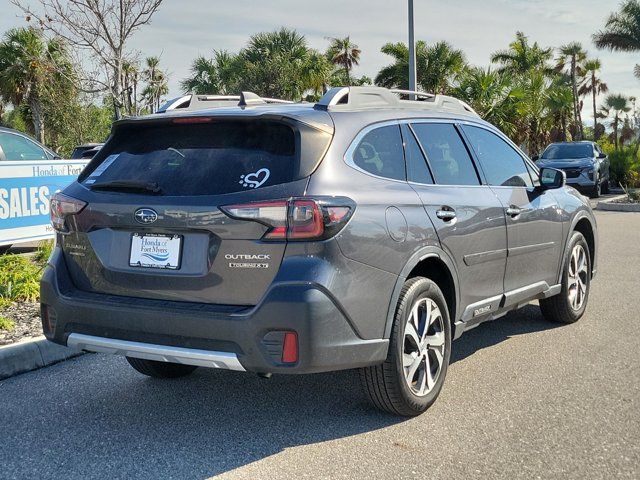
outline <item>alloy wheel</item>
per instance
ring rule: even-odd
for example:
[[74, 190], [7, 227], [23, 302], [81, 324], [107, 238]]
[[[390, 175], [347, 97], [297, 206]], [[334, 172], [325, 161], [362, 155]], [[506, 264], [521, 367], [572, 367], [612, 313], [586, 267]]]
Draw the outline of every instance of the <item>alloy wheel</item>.
[[445, 355], [446, 341], [443, 315], [437, 305], [431, 298], [421, 298], [415, 302], [405, 326], [403, 349], [403, 367], [406, 383], [414, 394], [418, 396], [425, 396], [433, 389], [442, 371]]
[[588, 273], [587, 256], [585, 250], [582, 245], [579, 244], [574, 246], [571, 255], [568, 274], [568, 285], [567, 287], [569, 303], [574, 311], [580, 310], [585, 301], [587, 290]]

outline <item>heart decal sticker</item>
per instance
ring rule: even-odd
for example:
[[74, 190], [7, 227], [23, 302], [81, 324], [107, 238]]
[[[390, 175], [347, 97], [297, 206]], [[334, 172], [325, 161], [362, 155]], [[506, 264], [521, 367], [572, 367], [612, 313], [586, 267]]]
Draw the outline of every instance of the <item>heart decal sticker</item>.
[[266, 168], [262, 168], [258, 170], [258, 171], [244, 175], [241, 175], [239, 183], [244, 187], [257, 188], [263, 185], [267, 181], [270, 176], [270, 171]]

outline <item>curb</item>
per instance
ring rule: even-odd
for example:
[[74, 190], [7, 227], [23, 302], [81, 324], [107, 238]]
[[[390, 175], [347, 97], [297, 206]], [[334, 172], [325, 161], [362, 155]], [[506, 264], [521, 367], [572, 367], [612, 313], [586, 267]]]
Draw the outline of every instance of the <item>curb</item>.
[[83, 351], [62, 346], [49, 341], [44, 336], [40, 336], [33, 339], [5, 346], [0, 347], [0, 380], [33, 370], [57, 363], [84, 353]]
[[601, 201], [599, 201], [596, 207], [597, 210], [608, 211], [631, 212], [640, 212], [640, 204], [620, 203], [613, 203], [614, 201], [622, 199], [626, 197], [626, 195], [620, 195]]

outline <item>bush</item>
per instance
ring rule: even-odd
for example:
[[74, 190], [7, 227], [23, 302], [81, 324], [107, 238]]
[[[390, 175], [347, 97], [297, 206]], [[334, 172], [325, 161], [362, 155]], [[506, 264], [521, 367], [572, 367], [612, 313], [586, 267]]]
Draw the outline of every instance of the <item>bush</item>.
[[0, 298], [7, 300], [30, 301], [37, 301], [39, 297], [39, 282], [42, 268], [28, 258], [24, 256], [10, 254], [0, 257]]
[[40, 265], [44, 265], [48, 260], [52, 252], [54, 245], [53, 240], [45, 240], [39, 243], [38, 248], [35, 254], [35, 259]]
[[0, 316], [0, 330], [8, 331], [12, 331], [15, 327], [15, 322], [12, 320], [6, 317]]
[[633, 146], [629, 146], [607, 152], [609, 156], [611, 181], [618, 184], [634, 188], [640, 186], [640, 162]]

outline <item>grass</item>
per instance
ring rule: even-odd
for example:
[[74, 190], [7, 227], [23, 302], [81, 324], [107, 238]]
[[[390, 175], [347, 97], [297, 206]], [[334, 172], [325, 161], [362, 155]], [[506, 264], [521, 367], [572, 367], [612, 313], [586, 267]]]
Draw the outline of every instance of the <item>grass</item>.
[[54, 242], [51, 240], [46, 240], [39, 243], [38, 248], [36, 252], [34, 257], [37, 263], [42, 265], [46, 264], [46, 263], [50, 256], [54, 247]]
[[0, 297], [4, 302], [9, 301], [37, 301], [39, 298], [39, 282], [42, 271], [42, 266], [25, 256], [11, 254], [0, 256]]
[[53, 241], [44, 241], [40, 243], [36, 252], [32, 257], [22, 255], [8, 254], [0, 256], [0, 308], [4, 308], [14, 301], [37, 301], [39, 298], [39, 283], [42, 271], [53, 249], [54, 245]]
[[0, 316], [0, 330], [8, 331], [12, 331], [15, 327], [15, 322], [12, 320], [6, 317], [2, 316]]

